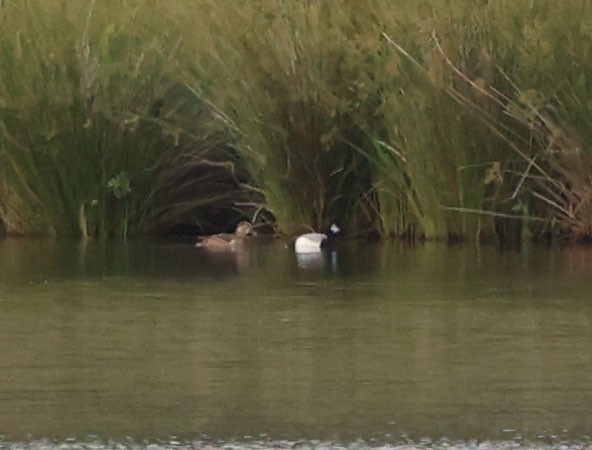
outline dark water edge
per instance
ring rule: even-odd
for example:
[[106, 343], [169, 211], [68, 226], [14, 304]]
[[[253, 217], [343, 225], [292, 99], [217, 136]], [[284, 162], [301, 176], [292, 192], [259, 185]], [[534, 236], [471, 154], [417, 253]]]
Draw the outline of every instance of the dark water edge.
[[122, 441], [102, 441], [92, 438], [85, 441], [70, 439], [64, 441], [46, 440], [37, 440], [25, 442], [16, 442], [0, 441], [0, 449], [7, 450], [248, 450], [269, 450], [273, 449], [282, 450], [393, 450], [574, 450], [592, 450], [592, 445], [589, 440], [583, 441], [565, 441], [556, 436], [549, 436], [534, 442], [525, 442], [519, 436], [512, 440], [502, 441], [486, 440], [454, 441], [443, 438], [436, 440], [425, 438], [415, 441], [408, 439], [390, 443], [374, 441], [357, 440], [349, 443], [313, 440], [289, 441], [285, 440], [250, 439], [231, 441], [225, 441], [205, 439], [190, 441], [184, 441], [173, 439], [166, 441], [151, 442], [147, 440], [140, 442], [129, 439]]

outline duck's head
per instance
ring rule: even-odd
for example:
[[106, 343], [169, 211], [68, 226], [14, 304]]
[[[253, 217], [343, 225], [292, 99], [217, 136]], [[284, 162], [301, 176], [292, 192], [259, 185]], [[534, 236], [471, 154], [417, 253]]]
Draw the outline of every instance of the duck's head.
[[251, 223], [244, 221], [243, 221], [238, 224], [236, 228], [235, 235], [242, 238], [248, 236], [256, 236], [257, 233], [255, 232], [253, 227]]
[[334, 223], [333, 223], [329, 226], [328, 230], [328, 234], [332, 235], [336, 235], [341, 233], [341, 230], [339, 226]]
[[337, 236], [342, 234], [342, 230], [336, 223], [332, 222], [329, 226], [325, 226], [322, 230], [323, 235], [324, 234], [330, 239], [333, 237]]

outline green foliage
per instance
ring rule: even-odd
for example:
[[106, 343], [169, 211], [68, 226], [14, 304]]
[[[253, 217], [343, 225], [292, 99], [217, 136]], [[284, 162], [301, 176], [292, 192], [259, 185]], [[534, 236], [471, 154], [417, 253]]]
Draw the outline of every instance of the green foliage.
[[[174, 42], [167, 37], [169, 30], [162, 21], [157, 32], [154, 27], [158, 14], [154, 2], [108, 0], [99, 2], [8, 2], [1, 17], [0, 38], [0, 157], [9, 195], [3, 195], [4, 210], [19, 210], [19, 227], [16, 231], [58, 235], [76, 235], [123, 236], [149, 232], [164, 226], [163, 216], [169, 225], [191, 208], [187, 199], [180, 202], [169, 194], [175, 186], [175, 174], [185, 175], [180, 161], [187, 158], [212, 159], [221, 147], [220, 131], [208, 129], [209, 115], [203, 105], [165, 72], [176, 66]], [[198, 199], [204, 204], [218, 200], [224, 192]]]
[[235, 130], [239, 153], [255, 182], [264, 191], [268, 205], [283, 230], [291, 232], [306, 228], [318, 228], [330, 221], [372, 223], [367, 213], [367, 194], [372, 189], [369, 164], [357, 148], [367, 146], [368, 138], [356, 119], [372, 114], [373, 102], [377, 101], [377, 84], [370, 81], [372, 66], [371, 58], [359, 59], [364, 43], [356, 39], [356, 26], [352, 21], [353, 8], [364, 14], [367, 9], [352, 2], [332, 3], [329, 8], [320, 3], [265, 1], [248, 2], [194, 0], [189, 2], [192, 10], [203, 11], [199, 16], [188, 18], [183, 59], [194, 63], [188, 69], [186, 81], [199, 94], [208, 98], [220, 112], [220, 116]]
[[166, 229], [167, 224], [199, 218], [209, 204], [235, 208], [238, 200], [252, 201], [242, 185], [227, 181], [235, 175], [254, 183], [248, 190], [262, 193], [281, 230], [290, 233], [336, 221], [352, 234], [375, 230], [383, 235], [437, 238], [483, 238], [495, 235], [539, 236], [557, 226], [574, 237], [592, 236], [591, 121], [592, 58], [591, 10], [588, 0], [555, 1], [369, 0], [284, 1], [186, 0], [112, 0], [69, 3], [54, 0], [36, 4], [9, 2], [0, 14], [0, 156], [3, 166], [0, 212], [8, 225], [58, 234], [123, 235]]
[[[470, 218], [448, 211], [444, 207], [485, 208], [484, 172], [492, 164], [499, 137], [482, 142], [485, 126], [468, 107], [461, 105], [450, 91], [458, 82], [423, 30], [443, 14], [451, 21], [459, 19], [428, 7], [432, 2], [426, 2], [418, 10], [415, 2], [400, 2], [395, 10], [387, 0], [372, 1], [290, 2], [267, 0], [246, 3], [194, 0], [195, 9], [205, 12], [197, 26], [189, 27], [185, 60], [194, 62], [186, 81], [201, 95], [207, 96], [236, 131], [239, 151], [284, 230], [291, 231], [307, 227], [316, 228], [333, 220], [345, 223], [350, 232], [376, 227], [386, 234], [421, 234], [431, 237], [459, 236], [482, 231], [481, 217]], [[392, 35], [406, 48], [413, 49], [417, 56], [404, 57], [387, 42]], [[454, 36], [461, 41], [471, 36]]]

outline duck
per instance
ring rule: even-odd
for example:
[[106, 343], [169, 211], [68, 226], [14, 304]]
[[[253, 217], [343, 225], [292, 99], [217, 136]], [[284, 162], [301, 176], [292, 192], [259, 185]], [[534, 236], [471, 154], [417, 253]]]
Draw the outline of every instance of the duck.
[[335, 224], [333, 222], [326, 233], [306, 233], [297, 237], [294, 242], [294, 251], [298, 254], [303, 254], [320, 253], [325, 246], [330, 242], [331, 238], [341, 232], [340, 228]]
[[256, 234], [251, 223], [242, 220], [237, 226], [234, 234], [227, 234], [223, 233], [209, 236], [200, 237], [195, 247], [205, 249], [212, 252], [235, 252], [241, 250], [248, 235], [249, 236], [255, 236]]

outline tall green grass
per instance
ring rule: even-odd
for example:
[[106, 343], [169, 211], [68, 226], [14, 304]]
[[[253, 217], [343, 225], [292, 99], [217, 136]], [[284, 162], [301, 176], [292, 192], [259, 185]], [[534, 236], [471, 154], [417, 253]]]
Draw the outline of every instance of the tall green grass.
[[[560, 232], [576, 237], [592, 237], [592, 207], [590, 97], [592, 66], [591, 10], [589, 0], [555, 1], [369, 0], [284, 1], [182, 0], [172, 3], [150, 0], [66, 3], [55, 1], [38, 4], [9, 2], [1, 12], [0, 47], [0, 147], [3, 171], [0, 213], [11, 228], [36, 229], [54, 234], [115, 235], [160, 231], [177, 222], [206, 221], [214, 209], [236, 209], [240, 203], [271, 210], [282, 233], [319, 228], [335, 220], [349, 233], [448, 239], [481, 239], [496, 236], [509, 240]], [[249, 191], [261, 196], [255, 203]]]
[[[186, 83], [215, 106], [224, 122], [234, 130], [239, 153], [252, 177], [265, 194], [268, 207], [276, 217], [281, 229], [289, 233], [308, 228], [318, 229], [333, 220], [356, 227], [358, 223], [367, 228], [373, 226], [376, 206], [372, 197], [371, 167], [360, 148], [367, 147], [369, 140], [356, 118], [374, 114], [372, 103], [378, 100], [377, 84], [370, 82], [372, 63], [359, 58], [364, 43], [351, 38], [348, 28], [353, 26], [351, 13], [356, 3], [343, 3], [262, 1], [248, 2], [187, 1], [182, 7], [201, 12], [190, 17], [191, 24], [184, 24], [185, 35], [182, 59], [189, 62]], [[356, 7], [362, 14], [366, 7]]]
[[[317, 228], [333, 220], [345, 222], [351, 231], [361, 232], [371, 226], [383, 234], [440, 237], [458, 237], [493, 232], [493, 219], [451, 211], [459, 208], [481, 211], [489, 207], [486, 173], [505, 152], [499, 150], [500, 138], [485, 138], [486, 125], [452, 94], [458, 81], [430, 41], [433, 23], [439, 16], [438, 2], [424, 2], [418, 10], [416, 2], [399, 2], [396, 9], [389, 1], [356, 2], [340, 1], [300, 3], [265, 0], [250, 3], [194, 1], [195, 8], [206, 12], [189, 34], [186, 60], [195, 62], [187, 82], [219, 108], [222, 117], [236, 130], [241, 153], [283, 229], [290, 232], [308, 227]], [[412, 53], [405, 57], [392, 46], [392, 38]], [[459, 44], [473, 36], [457, 35]]]
[[[545, 232], [557, 224], [573, 231], [573, 209], [583, 209], [588, 200], [572, 186], [590, 184], [582, 179], [566, 180], [589, 167], [586, 155], [565, 157], [565, 144], [558, 144], [558, 135], [581, 125], [583, 137], [588, 133], [586, 99], [589, 2], [577, 0], [566, 5], [549, 2], [467, 2], [448, 0], [354, 2], [350, 1], [296, 2], [261, 0], [247, 3], [195, 0], [189, 3], [202, 12], [195, 27], [186, 26], [186, 59], [192, 63], [187, 83], [216, 106], [224, 120], [235, 129], [240, 152], [284, 230], [317, 227], [331, 220], [345, 220], [355, 232], [373, 225], [383, 234], [446, 238], [481, 237]], [[581, 227], [582, 213], [575, 218]], [[549, 145], [562, 147], [549, 152]], [[543, 105], [551, 113], [541, 114]]]
[[[77, 2], [7, 2], [0, 17], [0, 154], [3, 179], [8, 189], [2, 200], [4, 210], [17, 210], [19, 214], [13, 221], [12, 231], [33, 234], [96, 236], [124, 236], [160, 230], [186, 218], [188, 212], [232, 195], [224, 186], [227, 174], [203, 171], [204, 165], [219, 162], [226, 146], [222, 131], [210, 128], [207, 108], [167, 72], [179, 64], [174, 50], [179, 35], [173, 35], [160, 19], [158, 2], [105, 0]], [[195, 173], [194, 179], [187, 179], [187, 173]], [[178, 192], [180, 184], [185, 188], [183, 193]]]

